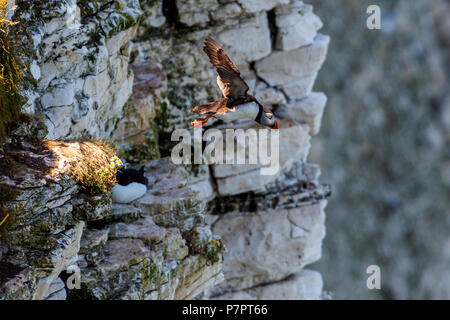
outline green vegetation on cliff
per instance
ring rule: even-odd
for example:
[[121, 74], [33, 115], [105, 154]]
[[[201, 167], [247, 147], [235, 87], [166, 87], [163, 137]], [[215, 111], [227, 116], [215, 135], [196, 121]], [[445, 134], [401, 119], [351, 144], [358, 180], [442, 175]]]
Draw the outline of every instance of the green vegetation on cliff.
[[77, 181], [82, 187], [85, 192], [92, 195], [100, 195], [109, 192], [116, 183], [116, 173], [118, 168], [113, 159], [115, 158], [115, 150], [105, 143], [100, 141], [86, 141], [84, 142], [80, 142], [80, 150], [79, 154], [74, 154], [69, 171], [69, 176]]
[[21, 116], [20, 108], [22, 104], [22, 98], [18, 92], [18, 86], [22, 80], [22, 76], [23, 74], [19, 64], [14, 54], [14, 47], [9, 36], [9, 28], [16, 23], [8, 20], [8, 17], [15, 8], [10, 5], [8, 0], [0, 0], [0, 141], [4, 139], [20, 120]]

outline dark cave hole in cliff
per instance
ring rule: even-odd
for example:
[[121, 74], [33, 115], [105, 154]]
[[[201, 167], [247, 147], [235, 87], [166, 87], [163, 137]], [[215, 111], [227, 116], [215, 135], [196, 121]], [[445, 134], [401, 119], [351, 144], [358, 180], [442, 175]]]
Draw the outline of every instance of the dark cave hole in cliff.
[[255, 200], [256, 199], [251, 199], [249, 203], [249, 212], [256, 212], [257, 210], [257, 204]]
[[270, 34], [272, 43], [272, 47], [274, 48], [276, 44], [276, 39], [278, 32], [278, 28], [276, 24], [276, 18], [275, 9], [273, 9], [267, 12], [268, 23], [270, 32]]
[[172, 25], [176, 25], [178, 21], [178, 11], [176, 3], [176, 0], [163, 0], [162, 7], [162, 12], [165, 17], [166, 17], [168, 24]]
[[20, 273], [24, 268], [18, 265], [15, 265], [11, 263], [3, 261], [0, 261], [0, 285], [7, 281], [7, 280], [12, 278], [16, 275]]

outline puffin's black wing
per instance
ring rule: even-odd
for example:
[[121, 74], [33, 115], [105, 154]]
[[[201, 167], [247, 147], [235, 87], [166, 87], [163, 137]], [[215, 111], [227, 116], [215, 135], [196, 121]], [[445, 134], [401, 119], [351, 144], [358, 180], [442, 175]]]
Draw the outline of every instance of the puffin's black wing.
[[207, 55], [211, 64], [214, 66], [218, 74], [217, 83], [222, 91], [223, 97], [233, 100], [240, 98], [245, 97], [249, 88], [245, 81], [240, 76], [240, 71], [236, 66], [229, 58], [217, 42], [208, 36], [205, 40], [203, 50]]
[[198, 106], [195, 107], [189, 110], [189, 112], [194, 113], [205, 115], [211, 115], [224, 114], [228, 112], [235, 110], [227, 107], [227, 103], [228, 99], [227, 98], [223, 98], [223, 99], [206, 104]]

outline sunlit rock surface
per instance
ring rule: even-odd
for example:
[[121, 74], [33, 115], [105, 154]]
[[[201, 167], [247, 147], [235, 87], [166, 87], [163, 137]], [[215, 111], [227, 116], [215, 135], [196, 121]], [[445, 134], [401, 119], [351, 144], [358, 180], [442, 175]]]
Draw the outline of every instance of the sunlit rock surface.
[[252, 288], [246, 290], [230, 292], [216, 297], [213, 299], [224, 300], [320, 300], [324, 298], [321, 289], [323, 285], [322, 277], [319, 272], [305, 269], [304, 269], [297, 274], [281, 281], [270, 284], [262, 285]]

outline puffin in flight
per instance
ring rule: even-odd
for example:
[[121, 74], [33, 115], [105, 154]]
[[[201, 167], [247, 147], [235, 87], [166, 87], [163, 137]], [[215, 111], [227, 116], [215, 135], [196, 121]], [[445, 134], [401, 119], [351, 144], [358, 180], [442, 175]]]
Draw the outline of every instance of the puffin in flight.
[[272, 129], [278, 129], [278, 124], [272, 112], [261, 105], [254, 96], [247, 93], [249, 88], [245, 81], [240, 76], [240, 71], [236, 66], [229, 58], [217, 42], [208, 36], [205, 40], [203, 50], [207, 55], [211, 64], [214, 66], [218, 74], [217, 79], [217, 83], [222, 92], [222, 99], [192, 108], [189, 112], [206, 115], [206, 118], [199, 118], [193, 121], [191, 124], [198, 127], [206, 123], [212, 117], [222, 120], [229, 121], [240, 119], [250, 119]]

